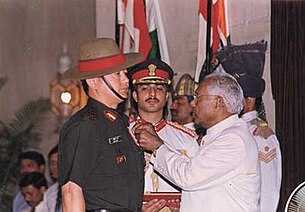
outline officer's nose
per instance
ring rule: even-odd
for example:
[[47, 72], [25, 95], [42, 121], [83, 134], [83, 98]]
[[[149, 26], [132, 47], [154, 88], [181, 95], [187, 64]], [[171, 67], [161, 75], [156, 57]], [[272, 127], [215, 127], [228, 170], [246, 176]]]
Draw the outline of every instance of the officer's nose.
[[151, 97], [155, 97], [156, 95], [156, 91], [155, 87], [150, 87], [149, 92], [149, 96]]

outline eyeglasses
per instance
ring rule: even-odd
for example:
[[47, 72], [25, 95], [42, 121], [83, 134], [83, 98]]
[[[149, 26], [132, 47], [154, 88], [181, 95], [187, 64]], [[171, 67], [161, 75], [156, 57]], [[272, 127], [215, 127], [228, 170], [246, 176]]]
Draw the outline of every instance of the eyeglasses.
[[195, 93], [194, 97], [194, 101], [198, 101], [200, 99], [204, 97], [216, 97], [216, 98], [220, 96], [218, 95], [196, 95]]

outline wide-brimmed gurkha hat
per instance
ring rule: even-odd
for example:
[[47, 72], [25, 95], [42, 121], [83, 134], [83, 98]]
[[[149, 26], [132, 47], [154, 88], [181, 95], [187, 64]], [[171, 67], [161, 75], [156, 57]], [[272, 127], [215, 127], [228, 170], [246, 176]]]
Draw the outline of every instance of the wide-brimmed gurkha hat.
[[79, 57], [78, 64], [72, 68], [67, 70], [64, 74], [64, 78], [75, 79], [85, 79], [98, 77], [110, 74], [125, 69], [134, 65], [140, 62], [144, 59], [142, 55], [138, 53], [130, 53], [122, 54], [116, 43], [113, 39], [109, 38], [99, 38], [95, 40], [84, 44], [79, 48]]
[[175, 88], [174, 96], [194, 96], [194, 92], [198, 86], [197, 82], [196, 84], [193, 78], [188, 74], [183, 74], [179, 80]]
[[169, 65], [162, 61], [158, 59], [149, 59], [129, 69], [128, 74], [129, 79], [130, 77], [131, 83], [132, 85], [143, 84], [163, 84], [170, 85], [173, 77], [173, 71], [171, 67]]

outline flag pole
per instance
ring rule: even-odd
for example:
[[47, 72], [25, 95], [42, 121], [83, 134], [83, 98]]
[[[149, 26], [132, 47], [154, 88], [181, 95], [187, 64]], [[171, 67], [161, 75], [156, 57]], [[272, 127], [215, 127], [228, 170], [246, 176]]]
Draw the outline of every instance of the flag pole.
[[120, 46], [120, 25], [118, 23], [118, 1], [115, 1], [115, 40], [118, 46]]
[[207, 75], [211, 73], [211, 50], [210, 46], [211, 38], [211, 22], [212, 4], [212, 0], [207, 0], [207, 21], [206, 38], [206, 72], [205, 70], [206, 74]]

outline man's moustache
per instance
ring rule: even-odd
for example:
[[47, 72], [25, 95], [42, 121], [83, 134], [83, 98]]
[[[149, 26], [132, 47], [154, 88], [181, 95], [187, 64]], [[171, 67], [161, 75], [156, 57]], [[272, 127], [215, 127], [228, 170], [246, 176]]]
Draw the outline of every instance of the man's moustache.
[[159, 103], [159, 99], [153, 97], [149, 97], [151, 98], [146, 99], [146, 102], [152, 100], [158, 101]]

